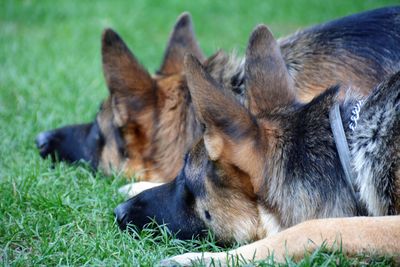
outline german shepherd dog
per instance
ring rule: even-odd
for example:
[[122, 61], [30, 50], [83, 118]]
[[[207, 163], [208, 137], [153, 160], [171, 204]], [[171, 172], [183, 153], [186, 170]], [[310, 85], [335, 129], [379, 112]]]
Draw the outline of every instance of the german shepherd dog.
[[[170, 181], [177, 175], [183, 164], [183, 157], [202, 133], [202, 126], [193, 110], [193, 106], [183, 72], [183, 55], [190, 52], [202, 60], [203, 56], [194, 35], [189, 14], [184, 14], [178, 19], [171, 36], [160, 70], [152, 78], [138, 62], [118, 36], [110, 30], [104, 31], [102, 45], [103, 67], [110, 94], [101, 107], [94, 122], [82, 125], [74, 125], [40, 133], [37, 138], [36, 142], [42, 156], [73, 162], [83, 160], [89, 162], [95, 169], [99, 168], [108, 173], [113, 169], [129, 176], [135, 173], [138, 180], [157, 181]], [[298, 101], [308, 102], [329, 86], [339, 83], [357, 88], [364, 95], [399, 65], [399, 52], [398, 48], [400, 23], [398, 17], [400, 8], [383, 8], [350, 16], [304, 30], [278, 41], [286, 67], [293, 83]], [[246, 94], [244, 88], [244, 68], [243, 59], [222, 53], [218, 53], [205, 61], [206, 70], [219, 82], [223, 84], [243, 103], [247, 105]]]
[[[185, 71], [195, 111], [205, 128], [204, 135], [192, 148], [185, 158], [184, 167], [174, 181], [145, 191], [118, 206], [115, 211], [120, 228], [125, 229], [129, 223], [141, 229], [152, 217], [156, 222], [165, 224], [179, 238], [189, 238], [203, 235], [205, 229], [210, 229], [221, 243], [250, 242], [268, 237], [297, 224], [313, 219], [340, 217], [397, 215], [400, 210], [400, 70], [386, 79], [366, 97], [353, 93], [351, 89], [340, 97], [340, 86], [332, 87], [305, 105], [297, 99], [295, 86], [286, 66], [279, 46], [266, 26], [258, 26], [252, 35], [246, 52], [245, 75], [245, 85], [250, 109], [244, 107], [215, 81], [194, 56], [187, 56], [185, 63]], [[331, 229], [326, 238], [334, 239], [336, 231], [333, 225], [337, 224], [344, 235], [343, 246], [351, 252], [369, 248], [381, 253], [400, 253], [400, 216], [392, 218], [331, 219], [327, 221], [327, 229]], [[335, 105], [339, 106], [346, 138], [350, 148], [351, 170], [354, 174], [354, 179], [348, 183], [337, 150], [329, 117], [330, 112]], [[265, 250], [261, 241], [238, 250], [246, 252], [244, 257], [266, 257]], [[323, 222], [313, 221], [309, 225], [320, 225], [308, 237], [317, 238]], [[354, 231], [353, 223], [363, 231], [368, 226], [377, 226], [376, 230], [372, 229], [361, 233]], [[199, 255], [189, 255], [190, 260]], [[299, 227], [303, 231], [306, 226]], [[354, 114], [355, 107], [359, 110]]]
[[199, 59], [203, 59], [203, 55], [199, 47], [193, 32], [190, 14], [184, 13], [179, 18], [170, 37], [160, 69], [155, 75], [151, 76], [135, 57], [117, 33], [110, 29], [104, 31], [102, 37], [102, 59], [104, 75], [109, 91], [109, 96], [101, 105], [94, 121], [87, 124], [73, 125], [41, 133], [36, 137], [36, 143], [42, 157], [51, 156], [52, 160], [58, 159], [69, 162], [86, 161], [95, 169], [100, 168], [107, 174], [114, 170], [124, 172], [126, 176], [131, 176], [134, 172], [139, 180], [150, 180], [155, 181], [175, 176], [181, 166], [182, 156], [191, 145], [194, 137], [200, 136], [201, 132], [191, 107], [185, 104], [189, 101], [189, 93], [182, 71], [184, 54], [189, 53], [196, 55]]

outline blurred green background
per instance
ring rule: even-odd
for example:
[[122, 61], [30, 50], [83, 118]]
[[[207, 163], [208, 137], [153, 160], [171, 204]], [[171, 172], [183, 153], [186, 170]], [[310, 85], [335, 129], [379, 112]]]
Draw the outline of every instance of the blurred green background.
[[257, 23], [266, 23], [278, 38], [304, 27], [365, 10], [400, 3], [392, 0], [367, 1], [363, 0], [344, 1], [296, 0], [264, 1], [217, 1], [213, 0], [201, 1], [127, 1], [15, 0], [0, 0], [0, 261], [4, 264], [28, 265], [45, 264], [93, 264], [97, 265], [127, 263], [149, 264], [167, 255], [182, 252], [182, 248], [173, 251], [167, 243], [161, 252], [150, 245], [150, 257], [144, 253], [128, 252], [125, 247], [132, 248], [139, 245], [124, 235], [120, 235], [113, 222], [112, 210], [122, 199], [115, 190], [125, 182], [117, 177], [113, 180], [96, 177], [84, 168], [60, 164], [51, 170], [49, 161], [41, 160], [34, 146], [34, 137], [38, 132], [67, 124], [87, 121], [93, 118], [100, 102], [107, 94], [102, 74], [100, 52], [100, 36], [104, 27], [111, 27], [119, 33], [134, 53], [152, 73], [158, 68], [169, 34], [178, 15], [186, 10], [192, 14], [196, 34], [203, 50], [209, 55], [218, 49], [243, 51], [250, 33]]
[[105, 27], [112, 27], [121, 35], [135, 54], [150, 71], [154, 71], [159, 65], [168, 36], [177, 17], [182, 11], [188, 11], [192, 14], [198, 39], [205, 53], [209, 55], [221, 47], [226, 50], [237, 49], [241, 53], [246, 45], [249, 34], [257, 23], [266, 23], [277, 37], [291, 33], [300, 28], [364, 10], [397, 3], [393, 0], [371, 1], [360, 0], [352, 1], [287, 0], [277, 1], [177, 1], [61, 1], [45, 0], [39, 1], [1, 0], [0, 7], [0, 114], [15, 126], [23, 126], [21, 119], [26, 123], [36, 123], [39, 129], [66, 123], [91, 119], [99, 102], [106, 94], [100, 62], [100, 34]]

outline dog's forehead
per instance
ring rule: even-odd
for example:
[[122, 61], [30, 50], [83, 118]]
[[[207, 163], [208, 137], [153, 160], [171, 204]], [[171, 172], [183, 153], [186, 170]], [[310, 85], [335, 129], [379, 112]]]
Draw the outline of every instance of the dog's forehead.
[[179, 74], [175, 74], [164, 76], [158, 76], [154, 78], [157, 88], [165, 94], [168, 97], [177, 96], [175, 95], [182, 91], [187, 91], [186, 79], [182, 73], [177, 73]]

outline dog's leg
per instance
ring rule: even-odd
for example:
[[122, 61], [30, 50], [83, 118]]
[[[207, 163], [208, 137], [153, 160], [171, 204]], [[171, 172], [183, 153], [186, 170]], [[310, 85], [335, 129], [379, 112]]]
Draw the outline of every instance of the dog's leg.
[[131, 198], [148, 189], [162, 185], [163, 183], [143, 182], [138, 182], [136, 183], [130, 183], [119, 188], [118, 192], [123, 195], [129, 198]]
[[224, 253], [189, 253], [173, 257], [160, 262], [162, 266], [167, 266], [178, 264], [185, 266], [191, 265], [191, 262], [201, 259], [204, 264], [208, 266], [214, 261], [218, 267], [218, 262], [224, 267], [234, 258], [249, 260], [259, 260], [264, 259], [273, 254], [276, 261], [282, 261], [288, 256], [298, 259], [302, 257], [306, 251], [312, 251], [319, 247], [324, 243], [329, 247], [337, 248], [342, 246], [343, 251], [347, 254], [353, 255], [362, 252], [375, 253], [381, 255], [400, 255], [400, 216], [388, 216], [384, 217], [359, 217], [311, 220], [302, 223], [269, 237], [231, 251]]

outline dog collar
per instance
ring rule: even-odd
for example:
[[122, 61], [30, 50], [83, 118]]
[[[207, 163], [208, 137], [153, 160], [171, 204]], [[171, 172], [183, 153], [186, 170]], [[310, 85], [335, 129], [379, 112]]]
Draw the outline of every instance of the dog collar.
[[348, 143], [346, 138], [342, 120], [338, 103], [335, 103], [331, 109], [330, 108], [329, 118], [335, 143], [338, 153], [339, 157], [345, 176], [345, 181], [349, 188], [352, 196], [356, 204], [358, 209], [358, 199], [356, 195], [352, 181], [354, 180], [351, 168], [350, 159], [350, 153]]

